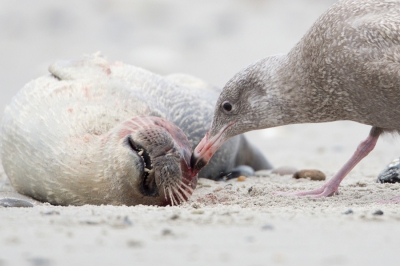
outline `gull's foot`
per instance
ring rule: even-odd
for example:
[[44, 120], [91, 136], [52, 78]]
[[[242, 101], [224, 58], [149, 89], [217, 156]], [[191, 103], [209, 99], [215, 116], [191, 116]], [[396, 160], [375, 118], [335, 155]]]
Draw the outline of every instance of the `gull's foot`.
[[323, 186], [317, 189], [312, 190], [308, 191], [288, 192], [284, 192], [276, 191], [278, 192], [273, 192], [273, 194], [287, 196], [301, 196], [299, 197], [305, 196], [309, 196], [315, 198], [319, 198], [331, 196], [338, 194], [338, 188], [330, 185], [328, 184], [324, 184]]
[[389, 200], [380, 200], [376, 201], [379, 203], [386, 204], [399, 204], [400, 202], [400, 196], [397, 196]]

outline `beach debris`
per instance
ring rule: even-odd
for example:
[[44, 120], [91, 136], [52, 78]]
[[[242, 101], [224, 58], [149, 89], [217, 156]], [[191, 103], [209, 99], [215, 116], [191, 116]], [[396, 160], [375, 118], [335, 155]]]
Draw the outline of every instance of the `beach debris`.
[[316, 181], [322, 181], [326, 179], [326, 175], [322, 172], [320, 170], [312, 169], [306, 169], [295, 172], [293, 175], [293, 178], [297, 179], [306, 178]]

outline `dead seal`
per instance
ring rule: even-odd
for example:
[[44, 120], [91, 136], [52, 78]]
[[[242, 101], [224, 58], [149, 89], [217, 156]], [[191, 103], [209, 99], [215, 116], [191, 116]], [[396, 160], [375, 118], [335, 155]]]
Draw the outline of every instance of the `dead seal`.
[[[16, 95], [5, 111], [1, 129], [1, 159], [6, 173], [15, 189], [20, 193], [41, 201], [59, 205], [107, 204], [118, 205], [135, 205], [139, 204], [156, 205], [178, 204], [188, 199], [195, 188], [197, 175], [189, 166], [192, 149], [205, 133], [204, 127], [211, 122], [211, 114], [218, 95], [218, 90], [202, 81], [185, 75], [159, 76], [143, 69], [121, 63], [110, 63], [105, 58], [95, 55], [57, 62], [49, 67], [50, 74], [31, 81]], [[270, 168], [269, 162], [241, 136], [229, 142], [209, 165], [200, 172], [199, 176], [217, 179], [222, 172], [228, 174], [240, 165], [248, 165], [257, 169]]]
[[290, 195], [320, 197], [331, 196], [337, 192], [340, 183], [352, 168], [373, 149], [380, 135], [384, 132], [399, 132], [400, 128], [400, 1], [356, 0], [343, 0], [336, 3], [318, 19], [296, 46], [288, 54], [271, 56], [253, 64], [238, 73], [225, 85], [216, 105], [211, 128], [195, 150], [192, 159], [192, 166], [198, 169], [204, 165], [221, 144], [231, 137], [247, 131], [296, 123], [314, 123], [341, 120], [350, 120], [373, 126], [367, 139], [360, 144], [352, 157], [335, 175], [320, 188], [315, 190], [295, 193]]

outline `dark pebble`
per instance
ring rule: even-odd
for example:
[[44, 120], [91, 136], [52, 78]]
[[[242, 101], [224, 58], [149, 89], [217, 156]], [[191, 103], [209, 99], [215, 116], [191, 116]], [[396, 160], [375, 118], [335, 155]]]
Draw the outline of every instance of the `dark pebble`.
[[325, 180], [326, 179], [326, 175], [322, 172], [318, 170], [314, 169], [306, 169], [304, 170], [300, 170], [293, 174], [293, 178], [297, 179], [304, 178], [308, 178], [312, 180], [319, 181]]
[[89, 225], [97, 225], [101, 223], [94, 221], [82, 221], [79, 223]]
[[349, 214], [353, 214], [354, 213], [352, 209], [348, 209], [347, 211], [343, 212], [343, 214], [348, 215]]
[[163, 236], [169, 236], [173, 235], [172, 230], [168, 229], [163, 229], [161, 233]]
[[372, 214], [375, 215], [383, 215], [384, 214], [382, 210], [377, 210]]
[[30, 262], [30, 265], [35, 266], [49, 266], [51, 265], [51, 261], [49, 259], [37, 257], [38, 258], [31, 258], [27, 260]]
[[128, 216], [125, 216], [123, 220], [123, 223], [129, 226], [133, 226], [133, 222], [131, 221], [130, 220]]
[[142, 247], [143, 245], [143, 243], [139, 241], [135, 240], [130, 240], [127, 242], [127, 246], [130, 247], [135, 248]]
[[389, 164], [386, 167], [378, 176], [376, 182], [379, 183], [399, 183], [400, 181], [400, 158], [397, 158], [394, 160]]
[[52, 210], [50, 211], [40, 213], [43, 215], [60, 215], [60, 212]]
[[263, 226], [262, 225], [261, 230], [274, 230], [274, 227], [271, 225], [267, 224]]
[[173, 214], [175, 215], [172, 215], [170, 219], [172, 220], [176, 220], [179, 219], [179, 215], [177, 214]]

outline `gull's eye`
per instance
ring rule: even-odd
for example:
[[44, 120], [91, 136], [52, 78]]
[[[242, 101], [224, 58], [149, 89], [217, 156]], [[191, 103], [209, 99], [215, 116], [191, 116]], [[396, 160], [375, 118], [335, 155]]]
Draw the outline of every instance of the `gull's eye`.
[[223, 107], [224, 111], [229, 112], [232, 110], [232, 104], [230, 102], [226, 101], [225, 100], [222, 104], [222, 109]]

